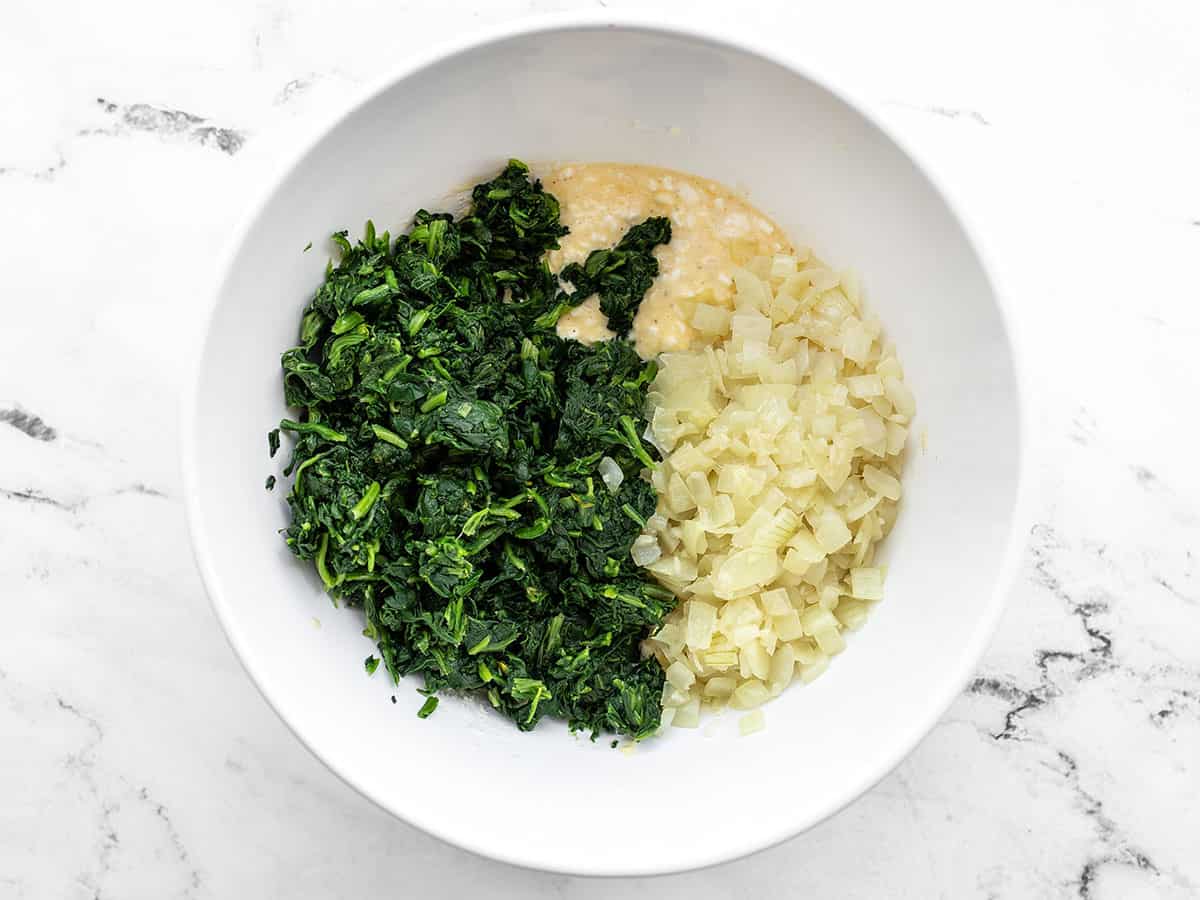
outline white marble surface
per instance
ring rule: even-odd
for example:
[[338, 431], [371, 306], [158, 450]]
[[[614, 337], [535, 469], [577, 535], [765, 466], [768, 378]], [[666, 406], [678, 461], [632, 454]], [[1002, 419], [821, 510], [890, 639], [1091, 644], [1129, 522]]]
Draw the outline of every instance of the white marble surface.
[[1060, 2], [640, 3], [750, 31], [842, 82], [904, 136], [972, 212], [1016, 308], [1038, 388], [1041, 500], [1009, 611], [975, 681], [918, 750], [876, 789], [834, 819], [783, 846], [717, 869], [648, 882], [585, 881], [518, 870], [454, 850], [392, 819], [342, 785], [294, 741], [245, 678], [210, 611], [189, 554], [177, 470], [175, 403], [183, 377], [181, 341], [197, 329], [216, 250], [279, 146], [359, 84], [430, 41], [477, 24], [589, 3], [516, 0], [439, 3], [287, 0], [174, 4], [153, 0], [8, 0], [0, 33], [0, 589], [7, 626], [0, 633], [0, 898], [410, 897], [590, 898], [646, 891], [661, 897], [1192, 897], [1200, 895], [1200, 483], [1194, 465], [1200, 383], [1200, 7], [1191, 0]]

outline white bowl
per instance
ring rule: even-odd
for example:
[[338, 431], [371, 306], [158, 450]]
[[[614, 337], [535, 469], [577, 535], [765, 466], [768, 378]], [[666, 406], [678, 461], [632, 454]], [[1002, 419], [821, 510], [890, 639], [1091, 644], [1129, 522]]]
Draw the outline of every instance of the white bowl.
[[[327, 125], [266, 191], [235, 240], [220, 283], [184, 419], [183, 459], [190, 523], [198, 565], [231, 643], [260, 690], [301, 740], [349, 784], [397, 816], [452, 843], [515, 864], [564, 872], [608, 875], [662, 873], [712, 864], [758, 850], [808, 828], [861, 794], [897, 764], [935, 723], [973, 671], [998, 617], [1013, 565], [1025, 434], [1015, 361], [1002, 308], [966, 227], [924, 171], [863, 111], [789, 62], [687, 27], [577, 16], [511, 28], [450, 47], [404, 68]], [[825, 675], [809, 686], [795, 686], [765, 708], [766, 731], [741, 739], [731, 712], [696, 730], [674, 729], [627, 754], [573, 735], [551, 719], [527, 735], [476, 703], [447, 697], [430, 720], [417, 719], [417, 681], [393, 686], [382, 670], [368, 680], [361, 662], [373, 649], [357, 611], [333, 609], [309, 566], [292, 558], [277, 532], [287, 521], [283, 489], [266, 494], [262, 482], [281, 462], [267, 460], [265, 434], [283, 414], [278, 355], [294, 342], [300, 311], [322, 278], [333, 229], [359, 230], [368, 217], [396, 233], [420, 205], [438, 205], [448, 191], [496, 170], [509, 155], [529, 160], [629, 161], [675, 168], [747, 189], [753, 202], [827, 259], [860, 272], [871, 304], [896, 344], [919, 406], [899, 523], [885, 544], [889, 570], [885, 599]]]

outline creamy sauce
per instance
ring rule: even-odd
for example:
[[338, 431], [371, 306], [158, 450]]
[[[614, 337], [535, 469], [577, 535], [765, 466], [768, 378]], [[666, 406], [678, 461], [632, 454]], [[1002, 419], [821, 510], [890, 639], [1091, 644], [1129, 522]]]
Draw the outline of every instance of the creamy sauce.
[[[696, 334], [689, 323], [693, 305], [698, 302], [727, 307], [732, 305], [732, 270], [756, 256], [793, 252], [782, 229], [740, 196], [716, 182], [669, 170], [635, 165], [612, 164], [566, 164], [542, 174], [544, 185], [561, 203], [561, 222], [571, 230], [547, 259], [553, 272], [572, 262], [583, 262], [590, 251], [615, 245], [629, 228], [651, 216], [669, 216], [672, 226], [672, 242], [655, 250], [661, 271], [639, 308], [631, 335], [642, 358], [689, 348]], [[595, 296], [560, 318], [558, 334], [588, 343], [613, 337]]]

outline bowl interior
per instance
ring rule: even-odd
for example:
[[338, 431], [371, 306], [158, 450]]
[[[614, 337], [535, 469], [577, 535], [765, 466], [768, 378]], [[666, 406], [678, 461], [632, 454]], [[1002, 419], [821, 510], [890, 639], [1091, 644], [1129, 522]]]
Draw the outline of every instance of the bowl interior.
[[[306, 744], [350, 783], [401, 817], [470, 849], [517, 863], [563, 871], [610, 874], [672, 871], [724, 860], [765, 846], [813, 824], [865, 790], [914, 746], [968, 677], [996, 616], [1019, 474], [1019, 415], [1013, 361], [997, 302], [970, 242], [936, 190], [898, 147], [847, 103], [790, 69], [741, 49], [692, 36], [633, 27], [586, 27], [513, 34], [454, 54], [402, 77], [339, 120], [274, 187], [246, 229], [219, 293], [202, 358], [184, 449], [196, 553], [215, 605], [238, 653], [265, 695]], [[265, 434], [283, 414], [277, 355], [294, 342], [300, 310], [322, 278], [332, 230], [358, 231], [369, 216], [380, 229], [404, 230], [412, 212], [499, 168], [508, 155], [534, 161], [629, 161], [677, 168], [746, 189], [753, 202], [835, 265], [854, 266], [899, 353], [919, 405], [899, 524], [887, 542], [887, 597], [825, 675], [766, 706], [766, 731], [740, 739], [732, 711], [695, 730], [675, 729], [627, 754], [570, 734], [553, 720], [526, 735], [472, 701], [446, 700], [429, 721], [417, 720], [416, 681], [393, 687], [382, 670], [368, 680], [361, 663], [373, 649], [357, 612], [333, 609], [307, 566], [292, 559], [277, 532], [287, 521], [283, 492], [264, 493], [263, 481], [284, 459], [267, 460]], [[666, 819], [663, 827], [630, 827], [649, 816]]]

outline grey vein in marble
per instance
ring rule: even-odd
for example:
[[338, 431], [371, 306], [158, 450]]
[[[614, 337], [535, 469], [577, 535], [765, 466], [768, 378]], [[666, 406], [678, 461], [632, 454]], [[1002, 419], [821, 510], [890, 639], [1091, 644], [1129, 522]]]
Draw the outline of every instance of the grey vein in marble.
[[96, 499], [115, 496], [132, 495], [158, 499], [171, 499], [167, 492], [139, 481], [100, 493], [80, 496], [71, 500], [67, 500], [52, 496], [32, 487], [17, 489], [0, 487], [0, 500], [50, 507], [72, 513], [77, 513]]
[[[1050, 593], [1078, 623], [1089, 645], [1081, 651], [1058, 648], [1040, 648], [1034, 651], [1033, 663], [1038, 676], [1036, 684], [1028, 688], [1007, 677], [979, 676], [968, 685], [968, 693], [992, 697], [1008, 703], [1003, 727], [991, 735], [994, 740], [1024, 740], [1028, 736], [1020, 721], [1026, 713], [1042, 709], [1063, 694], [1055, 674], [1059, 667], [1066, 672], [1068, 681], [1082, 682], [1107, 672], [1114, 672], [1143, 683], [1160, 682], [1159, 686], [1170, 695], [1167, 706], [1153, 715], [1160, 721], [1176, 715], [1193, 704], [1200, 706], [1200, 671], [1177, 666], [1159, 665], [1145, 671], [1121, 662], [1114, 653], [1114, 634], [1096, 620], [1112, 611], [1107, 591], [1090, 588], [1087, 599], [1079, 599], [1073, 591], [1068, 591], [1054, 568], [1054, 554], [1078, 548], [1070, 547], [1050, 525], [1034, 526], [1029, 552], [1032, 569], [1032, 582]], [[1158, 573], [1150, 573], [1149, 579], [1185, 603], [1196, 602], [1175, 589]], [[1160, 684], [1168, 674], [1196, 684], [1196, 689]], [[1104, 558], [1106, 547], [1090, 548], [1094, 558]]]
[[1090, 855], [1083, 864], [1076, 881], [1066, 887], [1075, 887], [1081, 900], [1092, 900], [1094, 886], [1099, 870], [1105, 866], [1116, 865], [1128, 866], [1155, 876], [1163, 874], [1146, 853], [1131, 844], [1113, 820], [1105, 813], [1103, 801], [1082, 785], [1077, 760], [1069, 754], [1059, 750], [1055, 753], [1062, 766], [1060, 773], [1075, 795], [1081, 812], [1092, 822], [1101, 846], [1100, 852]]
[[988, 126], [992, 124], [978, 111], [971, 109], [955, 108], [936, 105], [921, 107], [925, 111], [940, 116], [951, 119], [963, 118], [983, 126]]
[[10, 489], [0, 487], [0, 499], [6, 499], [21, 503], [29, 503], [37, 505], [44, 505], [71, 512], [75, 511], [85, 504], [87, 500], [71, 501], [72, 502], [57, 499], [32, 488], [20, 489]]
[[6, 424], [20, 431], [33, 439], [48, 442], [56, 440], [58, 436], [56, 430], [45, 423], [39, 416], [24, 410], [19, 407], [8, 409], [0, 409], [0, 423]]
[[1158, 480], [1156, 475], [1149, 468], [1139, 465], [1130, 466], [1130, 468], [1139, 486], [1146, 488], [1156, 486]]
[[1190, 605], [1196, 605], [1200, 604], [1200, 600], [1193, 596], [1186, 594], [1162, 576], [1158, 574], [1153, 574], [1150, 579], [1156, 584], [1161, 587], [1177, 599]]
[[315, 76], [306, 76], [308, 77], [295, 78], [288, 81], [280, 90], [273, 100], [276, 105], [282, 105], [287, 103], [306, 92], [311, 88], [315, 80]]
[[961, 120], [977, 125], [986, 127], [992, 124], [982, 113], [974, 109], [968, 108], [953, 107], [935, 104], [916, 104], [893, 100], [887, 101], [887, 105], [929, 114], [951, 120]]
[[193, 897], [194, 891], [201, 888], [202, 882], [200, 873], [192, 864], [190, 855], [177, 829], [173, 823], [166, 806], [153, 798], [146, 787], [140, 787], [135, 795], [149, 807], [157, 819], [161, 822], [171, 846], [179, 863], [187, 870], [188, 885], [184, 893], [184, 897]]
[[234, 128], [211, 125], [208, 119], [186, 111], [140, 103], [124, 105], [101, 98], [96, 99], [97, 106], [116, 119], [114, 124], [104, 128], [87, 130], [84, 134], [117, 134], [129, 131], [146, 132], [169, 138], [180, 138], [233, 155], [243, 148], [246, 138], [245, 134]]
[[1074, 442], [1082, 446], [1088, 446], [1095, 440], [1097, 423], [1093, 414], [1085, 407], [1080, 407], [1072, 419], [1072, 427], [1069, 433], [1069, 438]]
[[1011, 704], [1005, 715], [1003, 728], [991, 736], [997, 740], [1021, 740], [1026, 736], [1019, 720], [1026, 712], [1039, 709], [1061, 695], [1050, 668], [1058, 663], [1076, 664], [1076, 680], [1082, 680], [1112, 665], [1112, 637], [1093, 622], [1093, 618], [1109, 608], [1101, 597], [1081, 603], [1065, 590], [1060, 579], [1052, 569], [1052, 551], [1063, 549], [1064, 545], [1052, 527], [1042, 524], [1033, 527], [1030, 551], [1032, 558], [1033, 582], [1047, 590], [1077, 618], [1091, 645], [1085, 652], [1057, 649], [1039, 649], [1035, 651], [1034, 662], [1038, 675], [1038, 683], [1030, 688], [1023, 688], [1012, 680], [992, 676], [975, 678], [968, 686], [969, 693], [991, 696]]
[[[1113, 666], [1112, 636], [1095, 622], [1096, 618], [1110, 611], [1110, 604], [1106, 592], [1094, 588], [1090, 597], [1081, 601], [1065, 589], [1061, 580], [1052, 569], [1051, 550], [1062, 550], [1065, 546], [1054, 529], [1047, 525], [1037, 525], [1033, 531], [1034, 540], [1031, 550], [1036, 583], [1050, 592], [1078, 619], [1091, 644], [1090, 650], [1083, 653], [1066, 653], [1062, 651], [1048, 651], [1057, 658], [1076, 660], [1082, 664], [1079, 677], [1087, 677], [1102, 669]], [[1101, 547], [1097, 552], [1102, 557], [1105, 549]]]
[[170, 495], [164, 491], [140, 482], [135, 482], [127, 486], [117, 489], [115, 493], [118, 495], [125, 494], [136, 494], [150, 497], [168, 499]]
[[99, 846], [95, 857], [96, 863], [95, 872], [86, 871], [76, 876], [76, 882], [91, 891], [93, 900], [99, 900], [102, 896], [100, 884], [105, 874], [110, 870], [112, 858], [121, 844], [113, 820], [119, 806], [112, 801], [104, 798], [95, 775], [96, 751], [104, 738], [104, 729], [99, 721], [56, 693], [53, 697], [58, 708], [83, 724], [89, 735], [81, 746], [67, 757], [64, 767], [67, 771], [75, 773], [83, 784], [87, 793], [99, 811], [97, 830]]
[[[103, 796], [94, 773], [95, 752], [104, 738], [104, 730], [98, 721], [78, 709], [60, 697], [55, 697], [59, 707], [86, 723], [93, 735], [81, 750], [68, 759], [67, 767], [78, 772], [99, 808], [99, 844], [97, 873], [83, 873], [77, 880], [93, 889], [93, 900], [103, 900], [102, 881], [112, 867], [112, 860], [122, 844], [114, 822], [115, 815], [120, 809], [120, 802]], [[200, 873], [191, 864], [189, 853], [172, 821], [166, 806], [153, 798], [146, 787], [139, 787], [133, 795], [145, 805], [160, 822], [178, 862], [187, 869], [188, 886], [182, 896], [193, 897], [193, 890], [201, 887]]]
[[[1192, 885], [1182, 874], [1159, 867], [1146, 850], [1138, 845], [1106, 810], [1105, 803], [1098, 793], [1082, 783], [1078, 758], [1055, 744], [1045, 733], [1032, 734], [1024, 719], [1028, 714], [1044, 711], [1065, 696], [1068, 685], [1078, 685], [1105, 674], [1117, 674], [1149, 689], [1153, 684], [1169, 696], [1163, 706], [1149, 716], [1152, 723], [1161, 727], [1187, 712], [1200, 713], [1200, 671], [1160, 664], [1144, 670], [1122, 661], [1116, 652], [1114, 632], [1100, 620], [1112, 612], [1112, 600], [1107, 591], [1088, 584], [1081, 595], [1067, 586], [1056, 568], [1058, 555], [1083, 550], [1098, 562], [1106, 558], [1106, 545], [1071, 546], [1051, 525], [1039, 524], [1032, 529], [1029, 551], [1031, 582], [1055, 598], [1078, 624], [1087, 645], [1081, 651], [1056, 647], [1036, 649], [1032, 657], [1038, 680], [1030, 687], [1023, 686], [1017, 678], [1006, 676], [978, 676], [967, 687], [968, 694], [994, 698], [1006, 705], [1002, 728], [987, 733], [996, 742], [1013, 742], [1052, 751], [1056, 762], [1046, 766], [1057, 773], [1075, 797], [1075, 805], [1095, 830], [1096, 846], [1087, 854], [1076, 877], [1062, 886], [1085, 900], [1093, 899], [1098, 877], [1105, 867], [1120, 866], [1150, 875], [1159, 883], [1166, 879], [1185, 892]], [[1158, 480], [1148, 469], [1134, 467], [1138, 482], [1142, 487]], [[1165, 683], [1171, 676], [1197, 688]], [[1162, 577], [1151, 573], [1150, 581], [1161, 584]]]
[[0, 176], [17, 176], [27, 178], [37, 182], [49, 182], [54, 180], [66, 166], [67, 162], [60, 151], [55, 162], [47, 166], [32, 169], [13, 166], [0, 166]]

